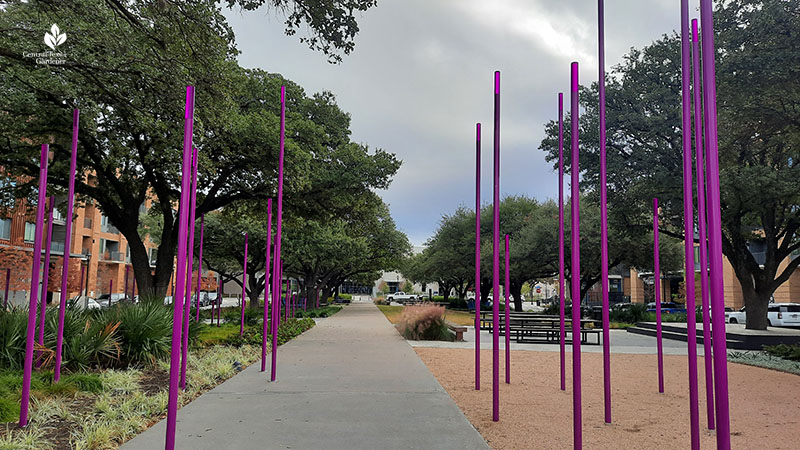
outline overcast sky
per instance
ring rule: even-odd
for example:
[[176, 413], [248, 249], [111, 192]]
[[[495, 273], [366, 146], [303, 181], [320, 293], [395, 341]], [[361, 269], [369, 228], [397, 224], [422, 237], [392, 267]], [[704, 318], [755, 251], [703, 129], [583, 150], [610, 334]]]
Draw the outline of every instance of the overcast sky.
[[[415, 245], [421, 245], [434, 233], [442, 214], [452, 212], [460, 205], [474, 206], [474, 123], [481, 122], [484, 130], [482, 196], [484, 203], [491, 201], [491, 154], [493, 71], [501, 70], [501, 195], [524, 194], [543, 199], [557, 196], [557, 177], [539, 149], [545, 123], [557, 115], [557, 92], [569, 92], [569, 62], [580, 61], [582, 85], [597, 79], [597, 1], [591, 0], [378, 0], [378, 6], [361, 15], [355, 51], [340, 64], [331, 66], [322, 54], [308, 50], [297, 38], [283, 35], [283, 18], [265, 10], [226, 13], [235, 31], [242, 65], [276, 72], [300, 84], [308, 92], [333, 91], [341, 108], [352, 115], [352, 140], [395, 153], [404, 162], [388, 191], [380, 191], [397, 223]], [[618, 63], [631, 47], [640, 47], [679, 27], [679, 2], [675, 0], [616, 0], [606, 2], [606, 69]]]

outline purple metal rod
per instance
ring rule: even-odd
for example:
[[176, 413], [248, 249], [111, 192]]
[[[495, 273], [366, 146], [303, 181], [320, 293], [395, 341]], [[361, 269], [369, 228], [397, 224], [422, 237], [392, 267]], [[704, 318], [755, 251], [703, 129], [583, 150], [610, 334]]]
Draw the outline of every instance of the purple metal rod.
[[109, 280], [109, 308], [111, 305], [111, 301], [110, 297], [113, 291], [113, 278]]
[[600, 160], [600, 203], [601, 225], [601, 269], [603, 360], [604, 400], [604, 417], [605, 423], [611, 423], [611, 413], [610, 354], [609, 311], [608, 224], [607, 199], [606, 126], [605, 68], [604, 35], [604, 0], [598, 0], [598, 52], [599, 72], [598, 76], [599, 102], [599, 138]]
[[9, 291], [10, 281], [10, 277], [11, 269], [7, 267], [6, 272], [6, 280], [5, 284], [4, 301], [4, 309], [6, 309], [8, 304]]
[[499, 214], [500, 192], [500, 102], [500, 71], [495, 71], [494, 76], [494, 128], [493, 145], [494, 161], [493, 184], [493, 236], [492, 245], [493, 267], [493, 299], [492, 303], [493, 317], [493, 368], [493, 421], [499, 421], [499, 311], [500, 289], [499, 258], [500, 236]]
[[[221, 277], [218, 283], [217, 316], [217, 327], [220, 327], [221, 303], [222, 305], [223, 295], [223, 287], [221, 279]], [[213, 316], [212, 318], [212, 325], [213, 323]]]
[[246, 297], [247, 275], [248, 244], [249, 233], [245, 233], [244, 252], [243, 272], [242, 287], [241, 309], [240, 332], [240, 336], [243, 336], [244, 322], [244, 313], [246, 305]]
[[657, 352], [658, 374], [658, 385], [659, 393], [664, 393], [663, 360], [662, 335], [661, 297], [660, 269], [659, 252], [660, 254], [659, 237], [659, 231], [658, 227], [659, 223], [658, 198], [653, 198], [653, 222], [654, 244], [653, 250], [654, 254], [654, 290], [656, 309], [657, 333]]
[[689, 385], [690, 436], [691, 448], [695, 450], [700, 449], [698, 399], [696, 315], [694, 264], [694, 222], [692, 157], [691, 130], [691, 106], [690, 85], [691, 81], [690, 50], [691, 45], [689, 33], [689, 11], [688, 0], [681, 0], [681, 67], [682, 117], [683, 171], [684, 236], [685, 270], [684, 269], [687, 316], [687, 341]]
[[565, 292], [566, 288], [565, 283], [565, 261], [564, 230], [564, 200], [563, 185], [564, 167], [563, 146], [564, 142], [563, 129], [563, 93], [558, 93], [558, 111], [559, 129], [558, 133], [559, 145], [558, 191], [559, 199], [559, 303], [560, 325], [560, 372], [561, 376], [560, 385], [562, 391], [565, 390], [566, 379], [565, 360], [565, 301], [566, 297]]
[[[278, 185], [277, 225], [275, 248], [274, 272], [275, 278], [274, 284], [275, 290], [273, 294], [274, 309], [273, 313], [280, 310], [279, 301], [279, 291], [280, 283], [277, 276], [282, 274], [281, 269], [278, 263], [281, 259], [282, 212], [283, 183], [285, 138], [285, 86], [281, 86], [281, 93], [280, 135], [279, 154]], [[277, 343], [277, 319], [275, 314], [273, 314], [273, 323], [272, 356], [271, 381], [275, 381], [276, 377]]]
[[[189, 216], [187, 225], [188, 229], [186, 288], [186, 293], [183, 308], [181, 362], [180, 388], [186, 390], [186, 375], [188, 364], [188, 341], [193, 278], [193, 258], [196, 215], [195, 211], [196, 207], [197, 162], [198, 156], [197, 147], [192, 147], [192, 173]], [[199, 298], [199, 290], [197, 294]]]
[[505, 380], [506, 384], [510, 384], [510, 335], [509, 312], [509, 304], [510, 298], [509, 294], [510, 286], [510, 267], [509, 244], [509, 235], [505, 234], [505, 282], [504, 286], [505, 302]]
[[[79, 119], [80, 113], [78, 109], [73, 110], [73, 127], [71, 156], [69, 173], [68, 192], [65, 226], [65, 233], [64, 250], [61, 283], [61, 298], [59, 306], [59, 314], [57, 336], [54, 375], [54, 382], [58, 382], [60, 377], [62, 358], [63, 335], [66, 303], [68, 295], [68, 281], [73, 215], [75, 184], [77, 152], [77, 143], [79, 127]], [[83, 266], [81, 263], [81, 284], [83, 276]]]
[[[44, 346], [44, 331], [46, 311], [47, 304], [46, 304], [49, 281], [49, 268], [51, 252], [53, 224], [53, 212], [55, 200], [55, 196], [50, 196], [48, 202], [47, 236], [45, 250], [45, 258], [42, 282], [42, 287], [39, 316], [39, 323], [38, 344]], [[37, 369], [41, 363], [41, 361], [37, 361]]]
[[272, 199], [268, 197], [267, 206], [267, 234], [266, 247], [265, 270], [265, 291], [263, 311], [262, 336], [262, 354], [261, 371], [266, 372], [267, 337], [269, 329], [268, 322], [269, 291], [270, 271], [270, 246], [272, 238], [271, 236], [272, 216]]
[[49, 147], [46, 143], [41, 146], [40, 163], [40, 175], [37, 208], [36, 213], [36, 230], [34, 241], [33, 259], [26, 340], [26, 347], [24, 365], [23, 382], [21, 396], [19, 427], [27, 427], [33, 360], [34, 338], [37, 314], [38, 297], [42, 243], [42, 236], [45, 200], [46, 195]]
[[204, 240], [204, 215], [202, 213], [201, 218], [200, 243], [198, 259], [198, 275], [196, 293], [197, 291], [196, 308], [196, 314], [195, 321], [198, 322], [200, 321], [200, 293], [201, 289], [202, 269], [203, 244]]
[[692, 23], [693, 87], [695, 137], [698, 209], [699, 255], [700, 261], [701, 303], [703, 326], [704, 361], [707, 410], [707, 425], [709, 430], [715, 429], [713, 378], [710, 321], [709, 310], [708, 264], [706, 226], [705, 186], [703, 136], [703, 119], [700, 80], [700, 62], [697, 20], [693, 18]]
[[714, 373], [716, 402], [717, 449], [730, 449], [730, 428], [726, 341], [725, 332], [723, 267], [721, 237], [721, 221], [717, 117], [715, 62], [715, 53], [712, 0], [700, 0], [701, 24], [703, 30], [709, 30], [702, 40], [702, 54], [707, 56], [703, 62], [703, 91], [707, 123], [706, 127], [707, 145], [707, 197], [708, 231], [710, 262], [710, 289], [712, 329], [714, 330], [713, 345]]
[[125, 266], [124, 289], [123, 293], [126, 297], [128, 293], [128, 285], [129, 287], [128, 279], [130, 266], [127, 263]]
[[132, 278], [132, 285], [131, 294], [132, 294], [131, 298], [134, 299], [136, 295], [135, 293], [136, 289], [136, 284], [135, 271]]
[[169, 397], [168, 399], [165, 450], [173, 450], [175, 446], [175, 438], [181, 350], [182, 314], [182, 301], [185, 287], [186, 273], [187, 229], [189, 215], [190, 185], [192, 174], [192, 145], [194, 110], [194, 86], [186, 86], [186, 102], [184, 122], [184, 130], [181, 179], [181, 196], [179, 206], [177, 257], [177, 264], [175, 280], [176, 285], [173, 297], [173, 320], [172, 343], [170, 359]]
[[481, 161], [481, 137], [480, 132], [481, 128], [481, 124], [477, 122], [476, 127], [476, 193], [475, 210], [476, 214], [475, 237], [475, 319], [474, 323], [475, 337], [475, 389], [480, 391], [480, 317], [481, 299], [480, 286], [481, 282], [480, 265], [480, 233], [480, 212], [481, 208], [480, 199], [480, 183]]
[[571, 67], [571, 155], [572, 162], [571, 178], [571, 260], [572, 334], [573, 384], [573, 449], [582, 449], [582, 421], [581, 376], [580, 321], [580, 214], [579, 208], [580, 200], [579, 177], [579, 94], [578, 62], [572, 62]]

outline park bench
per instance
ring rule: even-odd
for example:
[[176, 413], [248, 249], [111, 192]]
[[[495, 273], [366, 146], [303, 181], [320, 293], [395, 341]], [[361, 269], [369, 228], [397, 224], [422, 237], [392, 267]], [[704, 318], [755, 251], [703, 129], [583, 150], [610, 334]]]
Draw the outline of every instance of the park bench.
[[460, 342], [464, 340], [463, 337], [464, 333], [467, 331], [467, 327], [459, 325], [454, 324], [446, 321], [446, 324], [449, 330], [455, 333], [456, 337], [455, 341]]

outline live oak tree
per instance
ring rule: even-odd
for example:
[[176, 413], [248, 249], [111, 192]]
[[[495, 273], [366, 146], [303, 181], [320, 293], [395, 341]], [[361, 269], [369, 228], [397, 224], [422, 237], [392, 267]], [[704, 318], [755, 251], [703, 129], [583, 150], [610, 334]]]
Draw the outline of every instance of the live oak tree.
[[[37, 144], [49, 142], [56, 158], [50, 169], [50, 186], [66, 187], [72, 108], [81, 108], [78, 169], [77, 192], [82, 199], [91, 199], [128, 240], [137, 283], [143, 293], [163, 295], [171, 277], [178, 231], [177, 214], [173, 209], [180, 195], [180, 169], [185, 85], [196, 86], [195, 144], [200, 150], [197, 216], [240, 200], [275, 196], [277, 173], [279, 96], [280, 85], [287, 85], [287, 190], [297, 196], [287, 196], [286, 202], [312, 214], [318, 209], [336, 210], [338, 194], [384, 187], [399, 164], [393, 155], [349, 142], [349, 116], [338, 108], [329, 92], [307, 97], [301, 88], [277, 75], [238, 67], [233, 35], [216, 3], [209, 1], [108, 2], [92, 0], [83, 2], [10, 2], [0, 13], [0, 28], [5, 36], [0, 46], [0, 147], [0, 163], [10, 176], [38, 176]], [[68, 54], [63, 65], [38, 64], [28, 53], [42, 52], [41, 36], [51, 23], [58, 23], [71, 37], [57, 49]], [[153, 241], [160, 243], [154, 273], [139, 229], [141, 204], [148, 198], [153, 201], [153, 209], [160, 214], [160, 230], [148, 230]], [[36, 182], [3, 185], [14, 188], [14, 196], [30, 195]], [[322, 51], [347, 50], [345, 34], [343, 47], [334, 45]], [[350, 172], [354, 166], [365, 170]]]
[[[735, 0], [717, 3], [715, 17], [716, 68], [718, 92], [722, 233], [722, 251], [731, 264], [742, 291], [747, 313], [747, 329], [765, 329], [767, 325], [766, 307], [774, 291], [792, 275], [800, 264], [798, 230], [800, 223], [800, 145], [800, 87], [797, 83], [797, 68], [800, 64], [800, 47], [788, 44], [800, 38], [800, 11], [796, 2], [777, 0]], [[646, 47], [632, 50], [607, 78], [609, 207], [615, 210], [617, 223], [632, 229], [648, 228], [651, 197], [660, 197], [663, 215], [662, 231], [682, 240], [682, 184], [680, 118], [680, 44], [678, 35], [665, 36]], [[586, 109], [581, 119], [581, 164], [587, 192], [596, 196], [598, 179], [597, 85], [581, 88], [581, 106]], [[557, 158], [556, 124], [552, 121], [546, 126], [547, 135], [541, 145], [552, 162]], [[749, 249], [754, 246], [764, 250], [755, 255]]]

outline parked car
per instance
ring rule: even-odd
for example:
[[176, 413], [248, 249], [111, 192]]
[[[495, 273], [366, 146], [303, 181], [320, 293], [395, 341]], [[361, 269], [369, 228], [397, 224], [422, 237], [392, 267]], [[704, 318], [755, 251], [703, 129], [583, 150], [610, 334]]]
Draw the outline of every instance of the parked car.
[[[661, 312], [670, 314], [677, 313], [686, 313], [687, 311], [684, 305], [673, 302], [661, 302]], [[647, 312], [656, 312], [656, 302], [652, 302], [647, 304]]]
[[[767, 312], [768, 326], [775, 326], [800, 327], [800, 303], [770, 303]], [[742, 324], [746, 323], [746, 307], [742, 307], [739, 311], [731, 312], [726, 312], [725, 317], [726, 322], [734, 324], [740, 323]]]
[[419, 296], [412, 294], [407, 294], [401, 291], [393, 293], [386, 296], [386, 300], [390, 302], [394, 301], [401, 304], [405, 302], [411, 300], [409, 301], [417, 300]]
[[67, 307], [74, 307], [78, 309], [100, 309], [101, 305], [94, 299], [86, 296], [77, 296], [72, 298], [67, 301]]

